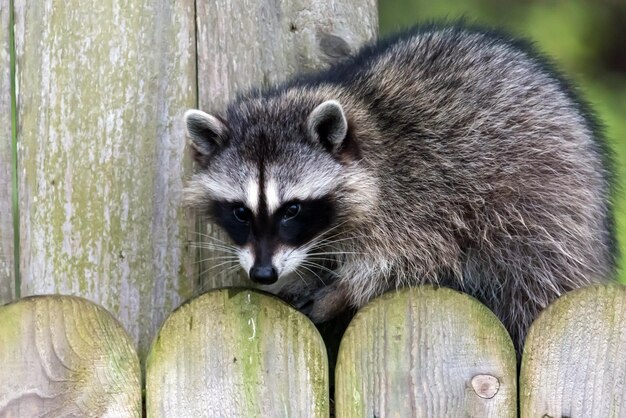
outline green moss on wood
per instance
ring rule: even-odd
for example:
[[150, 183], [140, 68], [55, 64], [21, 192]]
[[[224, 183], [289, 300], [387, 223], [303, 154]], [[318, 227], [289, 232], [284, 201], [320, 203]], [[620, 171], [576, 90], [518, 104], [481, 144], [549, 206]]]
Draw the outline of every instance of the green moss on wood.
[[520, 395], [521, 417], [549, 416], [554, 417], [566, 416], [603, 417], [620, 417], [626, 415], [626, 286], [615, 284], [603, 286], [593, 286], [571, 292], [563, 296], [544, 310], [533, 324], [526, 339], [520, 375]]
[[207, 293], [182, 306], [167, 319], [150, 351], [147, 361], [147, 409], [149, 416], [175, 416], [188, 417], [219, 416], [328, 417], [328, 372], [325, 348], [318, 332], [307, 318], [276, 298], [249, 290], [223, 289]]
[[0, 380], [3, 384], [0, 393], [0, 416], [46, 415], [65, 416], [104, 416], [141, 417], [141, 390], [139, 360], [130, 338], [118, 321], [113, 318], [110, 313], [84, 299], [67, 296], [40, 296], [23, 299], [0, 308], [0, 375]]
[[[388, 293], [370, 303], [359, 312], [350, 325], [341, 343], [336, 372], [336, 415], [346, 417], [379, 416], [419, 416], [430, 417], [453, 416], [490, 417], [516, 417], [516, 357], [511, 340], [503, 326], [491, 311], [471, 297], [449, 289], [437, 289], [427, 286]], [[480, 374], [495, 377], [498, 383], [497, 393], [491, 398], [480, 397], [472, 388]]]

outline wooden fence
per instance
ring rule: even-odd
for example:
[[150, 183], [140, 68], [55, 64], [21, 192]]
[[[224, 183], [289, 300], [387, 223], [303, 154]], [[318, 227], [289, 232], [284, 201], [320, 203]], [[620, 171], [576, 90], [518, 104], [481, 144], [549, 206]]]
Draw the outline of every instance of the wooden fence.
[[[152, 344], [146, 363], [145, 384], [145, 417], [328, 417], [332, 408], [336, 417], [540, 417], [626, 417], [626, 286], [610, 285], [575, 291], [554, 302], [533, 324], [525, 347], [519, 380], [519, 411], [516, 357], [510, 337], [492, 312], [471, 297], [452, 290], [423, 287], [387, 293], [362, 309], [351, 323], [342, 340], [335, 375], [335, 398], [331, 406], [326, 350], [318, 332], [305, 316], [273, 297], [250, 290], [234, 288], [210, 291], [181, 306], [167, 318]], [[82, 298], [56, 295], [25, 298], [0, 308], [0, 417], [60, 416], [103, 417], [136, 417], [142, 415], [141, 378], [138, 353], [132, 348], [132, 339], [108, 311]]]

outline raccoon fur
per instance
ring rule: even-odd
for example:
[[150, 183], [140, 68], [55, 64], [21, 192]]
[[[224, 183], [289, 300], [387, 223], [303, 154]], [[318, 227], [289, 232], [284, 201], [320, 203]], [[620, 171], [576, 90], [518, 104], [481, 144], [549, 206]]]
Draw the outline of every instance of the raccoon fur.
[[422, 27], [361, 49], [356, 54], [320, 72], [297, 77], [278, 86], [244, 93], [215, 116], [194, 109], [185, 113], [186, 124], [199, 168], [186, 188], [186, 200], [226, 230], [236, 246], [239, 262], [251, 279], [300, 308], [316, 322], [326, 321], [349, 307], [358, 308], [386, 290], [427, 283], [456, 289], [474, 296], [494, 311], [509, 331], [519, 351], [529, 324], [543, 308], [564, 292], [610, 279], [614, 272], [615, 247], [610, 210], [610, 170], [600, 132], [586, 108], [554, 70], [524, 42], [461, 25]]

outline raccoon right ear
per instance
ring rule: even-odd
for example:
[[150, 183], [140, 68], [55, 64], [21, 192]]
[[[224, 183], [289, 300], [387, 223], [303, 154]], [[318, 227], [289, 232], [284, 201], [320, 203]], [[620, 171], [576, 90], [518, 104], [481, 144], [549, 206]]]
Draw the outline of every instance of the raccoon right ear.
[[191, 109], [185, 113], [184, 118], [188, 136], [191, 140], [191, 144], [197, 153], [195, 157], [198, 162], [202, 164], [216, 149], [224, 145], [227, 137], [227, 128], [225, 124], [217, 118], [199, 110]]
[[341, 148], [348, 133], [348, 123], [344, 114], [343, 109], [339, 102], [332, 100], [328, 100], [316, 107], [309, 116], [307, 122], [309, 133], [313, 138], [319, 141], [332, 152], [336, 152]]

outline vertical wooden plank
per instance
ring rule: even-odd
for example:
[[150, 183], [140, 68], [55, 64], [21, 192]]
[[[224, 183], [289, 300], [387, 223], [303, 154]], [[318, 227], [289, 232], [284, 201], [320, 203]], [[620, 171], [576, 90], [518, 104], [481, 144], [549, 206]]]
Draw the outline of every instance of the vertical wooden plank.
[[9, 33], [10, 0], [0, 0], [0, 305], [11, 300], [14, 296], [14, 246], [12, 200], [12, 136], [10, 70], [10, 38]]
[[194, 1], [190, 0], [120, 0], [93, 2], [44, 0], [35, 2], [17, 1], [15, 11], [19, 98], [18, 114], [20, 151], [19, 156], [22, 294], [61, 293], [85, 296], [111, 310], [130, 332], [142, 352], [148, 345], [165, 316], [192, 292], [184, 247], [186, 218], [180, 211], [184, 142], [183, 111], [196, 102]]
[[104, 309], [80, 298], [59, 296], [44, 296], [25, 298], [0, 308], [0, 401], [0, 416], [5, 417], [141, 417], [141, 390], [139, 361], [131, 340], [120, 324]]
[[616, 285], [595, 286], [570, 292], [553, 303], [534, 322], [527, 337], [522, 360], [520, 379], [520, 397], [521, 417], [541, 417], [552, 418], [561, 417], [616, 418], [626, 416], [626, 286]]
[[248, 290], [238, 289], [225, 289], [207, 293], [182, 306], [168, 318], [158, 335], [147, 359], [146, 382], [146, 404], [148, 417], [179, 417], [183, 418], [218, 417], [329, 417], [328, 387], [328, 371], [325, 347], [319, 333], [306, 317], [276, 298]]
[[[223, 106], [239, 92], [253, 87], [275, 83], [299, 72], [316, 69], [331, 61], [339, 59], [365, 42], [375, 37], [377, 30], [377, 15], [376, 0], [339, 0], [323, 1], [301, 0], [216, 0], [197, 3], [198, 47], [198, 74], [199, 108], [206, 111], [219, 113]], [[235, 284], [252, 285], [235, 269], [229, 269], [229, 265], [218, 266], [219, 262], [200, 263], [202, 290]], [[227, 240], [226, 236], [213, 225], [207, 225], [200, 219], [199, 226], [201, 233], [206, 233], [220, 240]], [[202, 254], [201, 259], [211, 258], [209, 254]]]
[[516, 356], [511, 339], [495, 315], [476, 300], [464, 294], [449, 289], [424, 286], [385, 294], [359, 311], [348, 328], [341, 343], [335, 375], [336, 392], [335, 399], [337, 417], [430, 417], [435, 418], [452, 417], [500, 418], [517, 416]]

